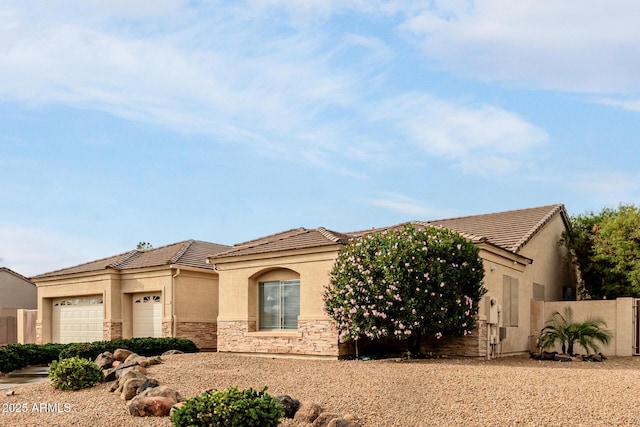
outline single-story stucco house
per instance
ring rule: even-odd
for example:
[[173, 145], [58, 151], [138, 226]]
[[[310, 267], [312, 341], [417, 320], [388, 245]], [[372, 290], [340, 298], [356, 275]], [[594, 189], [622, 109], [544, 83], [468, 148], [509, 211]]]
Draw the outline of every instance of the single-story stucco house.
[[[336, 358], [349, 351], [349, 347], [338, 342], [338, 334], [332, 321], [323, 310], [323, 293], [330, 280], [329, 274], [340, 249], [351, 240], [373, 232], [403, 226], [399, 224], [391, 227], [343, 233], [322, 228], [312, 229], [298, 228], [230, 246], [194, 241], [188, 241], [145, 251], [135, 251], [33, 277], [38, 287], [38, 342], [87, 341], [139, 336], [173, 336], [193, 339], [200, 348], [215, 348], [223, 352], [309, 356]], [[531, 330], [531, 300], [552, 301], [575, 298], [574, 274], [566, 258], [566, 248], [558, 243], [569, 224], [564, 205], [557, 205], [431, 221], [413, 221], [415, 227], [440, 226], [460, 232], [479, 247], [485, 270], [484, 286], [489, 290], [481, 302], [477, 327], [471, 335], [461, 338], [439, 340], [436, 347], [425, 339], [428, 350], [450, 354], [479, 357], [527, 352], [536, 331]]]
[[17, 338], [17, 328], [16, 323], [17, 313], [19, 309], [35, 309], [37, 305], [37, 292], [35, 284], [27, 278], [20, 274], [6, 267], [0, 267], [0, 344], [15, 343]]
[[[350, 240], [381, 229], [356, 232], [340, 233], [322, 228], [313, 229], [297, 228], [236, 245], [231, 249], [209, 256], [208, 260], [219, 274], [219, 309], [217, 323], [218, 351], [229, 352], [308, 355], [338, 357], [349, 350], [338, 342], [338, 335], [332, 321], [323, 311], [323, 292], [329, 281], [329, 273], [340, 249]], [[444, 339], [432, 344], [430, 351], [469, 356], [505, 355], [526, 352], [532, 347], [530, 342], [536, 331], [531, 330], [530, 301], [535, 300], [551, 301], [575, 298], [574, 274], [566, 258], [566, 248], [558, 243], [569, 224], [564, 205], [549, 206], [433, 221], [413, 222], [416, 227], [437, 226], [446, 227], [462, 233], [479, 247], [485, 270], [484, 285], [488, 291], [481, 302], [477, 329], [465, 338]]]
[[192, 339], [200, 348], [216, 348], [216, 321], [218, 313], [218, 275], [206, 261], [206, 257], [229, 248], [228, 246], [194, 240], [189, 240], [157, 248], [131, 251], [106, 258], [32, 277], [38, 288], [37, 306], [36, 337], [37, 343], [58, 342], [85, 342], [136, 337], [180, 337]]

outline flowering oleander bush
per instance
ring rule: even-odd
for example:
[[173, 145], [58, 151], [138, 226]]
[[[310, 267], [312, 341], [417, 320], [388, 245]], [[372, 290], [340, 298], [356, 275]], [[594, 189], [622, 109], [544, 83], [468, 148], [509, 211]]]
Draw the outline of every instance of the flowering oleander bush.
[[354, 240], [341, 250], [331, 272], [331, 281], [324, 294], [324, 308], [337, 325], [341, 341], [356, 340], [362, 337], [376, 339], [388, 336], [407, 339], [410, 353], [419, 353], [419, 344], [423, 334], [431, 334], [436, 337], [467, 335], [474, 327], [474, 317], [478, 311], [478, 303], [486, 291], [482, 284], [484, 272], [478, 249], [473, 243], [458, 233], [443, 228], [427, 227], [419, 229], [411, 224], [399, 229], [373, 233]]

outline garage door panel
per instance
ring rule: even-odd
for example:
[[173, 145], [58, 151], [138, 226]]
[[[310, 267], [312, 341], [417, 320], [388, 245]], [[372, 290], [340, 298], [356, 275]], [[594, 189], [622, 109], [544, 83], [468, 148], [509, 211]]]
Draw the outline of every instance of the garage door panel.
[[160, 293], [155, 293], [151, 294], [138, 294], [133, 296], [133, 337], [162, 337], [162, 332], [161, 322], [162, 318], [162, 306]]
[[103, 339], [103, 299], [99, 296], [93, 296], [91, 297], [78, 297], [58, 299], [53, 301], [52, 322], [52, 341], [61, 343], [98, 341]]

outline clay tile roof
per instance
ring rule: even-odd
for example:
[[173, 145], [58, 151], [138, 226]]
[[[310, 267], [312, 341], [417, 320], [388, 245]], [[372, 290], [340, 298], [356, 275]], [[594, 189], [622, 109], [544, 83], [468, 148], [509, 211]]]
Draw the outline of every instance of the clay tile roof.
[[143, 251], [137, 250], [131, 251], [105, 258], [35, 276], [34, 279], [80, 273], [100, 271], [107, 269], [121, 270], [168, 265], [178, 265], [202, 268], [213, 269], [210, 265], [206, 263], [206, 256], [229, 249], [228, 246], [194, 240], [189, 240]]
[[427, 224], [441, 226], [477, 238], [484, 238], [488, 242], [512, 252], [517, 252], [551, 219], [557, 214], [561, 214], [567, 220], [565, 209], [562, 204], [546, 206], [495, 213], [429, 221], [424, 222]]
[[214, 259], [246, 255], [250, 255], [288, 250], [302, 249], [340, 244], [345, 244], [350, 238], [348, 235], [330, 230], [321, 227], [317, 229], [296, 228], [238, 244], [234, 245], [232, 249], [215, 254], [210, 254], [209, 258]]
[[566, 213], [563, 205], [557, 204], [546, 206], [479, 215], [428, 221], [419, 221], [407, 222], [395, 225], [345, 233], [341, 233], [326, 229], [322, 227], [315, 229], [297, 228], [266, 236], [234, 245], [231, 249], [214, 254], [209, 254], [209, 258], [213, 260], [228, 257], [259, 254], [340, 244], [346, 244], [349, 240], [365, 236], [372, 233], [401, 228], [408, 224], [412, 224], [417, 227], [425, 227], [429, 226], [449, 228], [461, 234], [476, 244], [485, 242], [515, 253], [519, 250], [552, 218], [558, 213], [562, 214], [565, 221], [567, 221]]

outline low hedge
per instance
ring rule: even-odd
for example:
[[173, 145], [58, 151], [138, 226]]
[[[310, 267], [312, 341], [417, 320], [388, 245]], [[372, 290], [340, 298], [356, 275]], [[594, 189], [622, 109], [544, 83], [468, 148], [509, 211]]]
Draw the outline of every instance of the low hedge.
[[125, 348], [143, 356], [149, 356], [158, 355], [168, 350], [174, 349], [189, 353], [199, 352], [198, 348], [191, 340], [179, 338], [132, 338], [112, 341], [98, 341], [89, 343], [53, 344], [38, 345], [34, 344], [10, 344], [4, 347], [0, 347], [0, 373], [6, 373], [32, 365], [43, 365], [48, 364], [55, 360], [73, 357], [80, 357], [93, 360], [100, 354], [106, 351], [112, 352], [118, 348]]
[[81, 357], [88, 359], [93, 360], [100, 354], [107, 351], [112, 352], [119, 348], [125, 348], [142, 356], [150, 356], [159, 355], [168, 350], [176, 349], [188, 353], [199, 352], [198, 347], [191, 341], [187, 339], [175, 338], [132, 338], [128, 339], [121, 339], [113, 341], [99, 341], [88, 343], [72, 343], [62, 350], [59, 356], [60, 358]]

